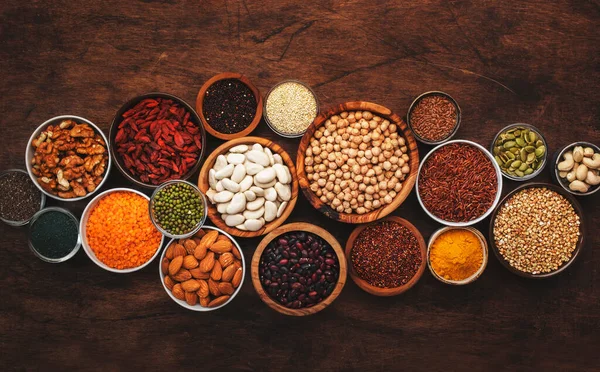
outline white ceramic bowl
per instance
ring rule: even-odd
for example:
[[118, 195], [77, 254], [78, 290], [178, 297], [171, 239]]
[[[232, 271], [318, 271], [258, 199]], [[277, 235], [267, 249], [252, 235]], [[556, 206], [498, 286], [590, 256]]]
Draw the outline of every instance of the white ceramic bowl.
[[[415, 187], [419, 203], [424, 211], [433, 219], [437, 222], [444, 225], [461, 227], [468, 226], [478, 223], [492, 213], [492, 212], [496, 207], [501, 197], [503, 181], [501, 170], [491, 153], [482, 146], [474, 142], [467, 140], [451, 140], [435, 147], [424, 157], [420, 164]], [[497, 192], [493, 203], [489, 209], [484, 214], [473, 220], [464, 222], [456, 222], [446, 221], [436, 216], [425, 208], [420, 196], [419, 185], [420, 175], [423, 167], [430, 156], [442, 147], [452, 144], [453, 143], [461, 143], [471, 145], [482, 151], [491, 162], [496, 172], [497, 182]]]
[[[235, 298], [242, 288], [246, 274], [246, 264], [243, 252], [235, 239], [228, 233], [216, 227], [204, 225], [201, 229], [215, 230], [228, 237], [239, 251], [241, 255], [242, 268], [243, 272], [242, 279], [239, 285], [226, 303], [219, 306], [208, 308], [197, 304], [193, 306], [189, 305], [186, 301], [177, 299], [167, 287], [164, 282], [164, 276], [161, 269], [161, 263], [166, 253], [167, 249], [163, 249], [161, 256], [160, 256], [158, 268], [159, 274], [159, 279], [164, 289], [172, 300], [181, 306], [189, 310], [203, 312], [213, 311], [221, 308], [227, 305]], [[173, 243], [176, 239], [172, 239], [167, 245], [167, 247]]]
[[[25, 161], [27, 172], [34, 183], [44, 194], [54, 199], [62, 201], [71, 202], [84, 199], [96, 193], [104, 184], [108, 178], [108, 177], [112, 163], [112, 156], [109, 150], [109, 143], [107, 138], [100, 128], [90, 121], [82, 117], [71, 115], [60, 115], [52, 118], [46, 121], [35, 130], [29, 139], [25, 153]], [[108, 158], [106, 169], [103, 175], [103, 179], [93, 192], [89, 193], [82, 197], [79, 197], [66, 199], [50, 193], [44, 190], [39, 184], [36, 177], [32, 172], [32, 167], [31, 162], [34, 155], [34, 149], [31, 143], [35, 139], [51, 124], [57, 124], [66, 119], [70, 119], [80, 123], [85, 123], [89, 125], [94, 129], [96, 133], [100, 134], [106, 145], [106, 154]]]
[[149, 197], [139, 191], [127, 188], [113, 188], [105, 191], [96, 196], [86, 207], [81, 218], [79, 230], [82, 242], [82, 246], [85, 252], [94, 263], [105, 270], [117, 273], [131, 273], [140, 270], [150, 264], [158, 255], [164, 242], [164, 237], [161, 233], [161, 240], [153, 256], [145, 263], [137, 267], [125, 269], [116, 269], [108, 266], [98, 259], [88, 243], [86, 231], [88, 219], [93, 209], [103, 197], [116, 192], [129, 192], [137, 194], [149, 201]]

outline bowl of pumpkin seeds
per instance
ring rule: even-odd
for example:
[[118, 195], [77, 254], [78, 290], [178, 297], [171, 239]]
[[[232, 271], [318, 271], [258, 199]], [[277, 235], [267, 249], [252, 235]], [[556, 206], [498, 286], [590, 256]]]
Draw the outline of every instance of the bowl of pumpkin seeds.
[[492, 142], [491, 151], [503, 174], [506, 178], [517, 181], [524, 181], [532, 179], [540, 173], [546, 165], [547, 159], [547, 145], [546, 141], [538, 129], [529, 124], [523, 123], [516, 123], [508, 126], [499, 131]]

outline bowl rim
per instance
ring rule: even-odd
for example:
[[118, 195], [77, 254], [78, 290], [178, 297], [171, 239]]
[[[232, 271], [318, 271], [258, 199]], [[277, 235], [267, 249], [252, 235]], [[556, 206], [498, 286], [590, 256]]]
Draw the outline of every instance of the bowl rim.
[[136, 267], [124, 269], [117, 269], [110, 267], [98, 259], [93, 251], [87, 242], [86, 232], [89, 216], [99, 201], [110, 194], [118, 192], [131, 192], [143, 197], [149, 202], [149, 197], [140, 191], [128, 188], [119, 187], [106, 190], [93, 198], [84, 209], [79, 225], [79, 234], [81, 238], [83, 249], [92, 262], [101, 268], [108, 271], [121, 274], [128, 274], [142, 269], [150, 264], [159, 254], [164, 242], [164, 235], [161, 234], [161, 240], [156, 249], [156, 251], [148, 261], [141, 265]]
[[[488, 245], [486, 239], [480, 231], [471, 226], [460, 227], [450, 226], [444, 226], [435, 231], [430, 237], [427, 248], [427, 264], [430, 271], [434, 277], [443, 283], [453, 285], [464, 285], [469, 284], [477, 280], [484, 272], [487, 266], [489, 258]], [[474, 234], [478, 239], [480, 243], [482, 251], [482, 262], [480, 268], [470, 276], [461, 280], [453, 280], [444, 278], [435, 271], [431, 263], [430, 256], [432, 245], [438, 237], [444, 233], [451, 230], [467, 230]]]
[[284, 163], [288, 168], [292, 177], [291, 188], [291, 197], [286, 207], [280, 216], [265, 225], [258, 231], [245, 231], [237, 229], [235, 226], [227, 226], [215, 206], [209, 200], [207, 206], [207, 214], [212, 223], [221, 229], [235, 236], [248, 238], [262, 236], [282, 225], [292, 212], [297, 202], [299, 191], [298, 177], [296, 173], [296, 168], [292, 159], [284, 148], [269, 139], [262, 137], [251, 136], [232, 139], [222, 144], [210, 153], [206, 159], [199, 173], [198, 180], [198, 187], [204, 194], [210, 188], [208, 181], [208, 173], [213, 166], [218, 156], [223, 154], [231, 148], [241, 144], [259, 144], [264, 147], [268, 147], [272, 152], [280, 155]]
[[[420, 160], [417, 144], [408, 125], [396, 114], [386, 107], [378, 104], [366, 101], [349, 101], [332, 107], [320, 113], [309, 127], [300, 142], [296, 158], [296, 171], [299, 185], [303, 193], [313, 207], [326, 216], [334, 220], [346, 223], [366, 223], [378, 220], [388, 215], [400, 207], [409, 195], [415, 185]], [[370, 212], [361, 215], [355, 213], [349, 214], [337, 212], [327, 204], [323, 203], [312, 191], [304, 167], [304, 152], [312, 136], [319, 127], [323, 126], [328, 118], [344, 111], [369, 111], [390, 121], [397, 125], [406, 143], [409, 160], [410, 172], [402, 183], [402, 188], [393, 199], [391, 203]]]
[[202, 146], [197, 160], [193, 167], [189, 169], [187, 174], [177, 179], [182, 180], [188, 180], [200, 167], [206, 152], [206, 131], [195, 109], [184, 100], [178, 96], [168, 93], [155, 91], [138, 95], [126, 101], [116, 112], [111, 122], [108, 136], [109, 140], [108, 145], [110, 152], [115, 161], [114, 162], [120, 173], [129, 181], [138, 186], [148, 189], [154, 189], [160, 186], [142, 182], [127, 171], [121, 163], [121, 159], [116, 151], [114, 138], [115, 138], [118, 126], [122, 120], [122, 114], [144, 99], [153, 98], [163, 98], [175, 101], [181, 105], [190, 112], [190, 118], [199, 128], [201, 135], [201, 142]]
[[[31, 222], [28, 229], [28, 247], [34, 254], [36, 256], [43, 261], [50, 263], [61, 263], [66, 261], [75, 256], [75, 255], [80, 249], [82, 245], [82, 239], [81, 235], [79, 231], [79, 221], [71, 212], [64, 208], [52, 206], [41, 209], [37, 212], [34, 215], [31, 219]], [[38, 218], [44, 214], [49, 212], [59, 212], [64, 214], [68, 216], [75, 224], [77, 231], [77, 241], [74, 247], [70, 253], [63, 257], [56, 259], [50, 258], [45, 256], [40, 253], [35, 249], [31, 240], [31, 235], [33, 226]]]
[[309, 90], [315, 99], [316, 103], [316, 112], [314, 121], [320, 114], [320, 102], [314, 90], [306, 83], [302, 81], [295, 79], [284, 79], [271, 87], [265, 96], [263, 103], [263, 113], [264, 121], [273, 132], [278, 135], [284, 138], [290, 138], [290, 139], [302, 137], [306, 132], [312, 123], [303, 131], [299, 133], [291, 134], [282, 132], [276, 129], [269, 119], [267, 113], [267, 102], [270, 95], [277, 87], [286, 83], [295, 83], [303, 86]]
[[[10, 226], [16, 227], [23, 226], [27, 225], [32, 219], [35, 214], [35, 212], [30, 218], [22, 221], [16, 221], [10, 220], [0, 217], [1, 221]], [[26, 170], [18, 168], [10, 168], [4, 170], [0, 172], [0, 178], [1, 178], [11, 173], [16, 172], [22, 173], [28, 176], [31, 182], [36, 183], [31, 178]], [[40, 196], [41, 196], [39, 209], [36, 212], [36, 213], [45, 208], [46, 202], [46, 194], [40, 191]]]
[[[503, 182], [500, 168], [490, 152], [478, 143], [468, 140], [458, 139], [448, 141], [433, 148], [423, 159], [419, 167], [415, 186], [417, 198], [420, 205], [430, 218], [441, 224], [446, 226], [463, 227], [473, 225], [483, 220], [493, 212], [501, 199]], [[497, 182], [497, 191], [494, 201], [488, 210], [480, 216], [472, 220], [464, 222], [458, 222], [446, 221], [436, 216], [428, 210], [427, 210], [422, 201], [419, 190], [419, 180], [422, 169], [428, 158], [442, 147], [449, 145], [454, 143], [468, 144], [475, 147], [482, 151], [488, 158], [492, 164], [496, 172]]]
[[[284, 315], [299, 316], [304, 316], [316, 314], [332, 304], [342, 291], [346, 283], [348, 266], [344, 251], [335, 237], [326, 230], [316, 225], [305, 222], [293, 222], [281, 226], [272, 231], [261, 240], [253, 255], [251, 263], [251, 277], [254, 288], [260, 299], [272, 309]], [[264, 290], [260, 281], [259, 274], [259, 268], [260, 260], [265, 249], [271, 241], [285, 233], [293, 232], [296, 231], [301, 231], [313, 234], [325, 240], [331, 247], [337, 256], [340, 268], [337, 282], [332, 293], [320, 302], [310, 308], [290, 309], [280, 304], [271, 298]]]
[[513, 128], [522, 127], [532, 130], [538, 135], [543, 142], [546, 149], [544, 153], [541, 166], [531, 174], [523, 177], [518, 177], [512, 176], [506, 173], [500, 168], [502, 175], [508, 179], [519, 182], [527, 181], [532, 179], [541, 173], [546, 166], [548, 162], [548, 147], [547, 142], [544, 136], [538, 128], [530, 124], [526, 123], [517, 122], [506, 126], [497, 132], [490, 146], [490, 153], [494, 156], [494, 151], [495, 144], [500, 135], [505, 132]]
[[[182, 239], [187, 238], [193, 235], [201, 229], [205, 222], [207, 217], [207, 199], [197, 186], [190, 182], [185, 180], [170, 180], [164, 182], [155, 189], [150, 197], [148, 212], [151, 221], [157, 230], [167, 237], [173, 239]], [[202, 217], [197, 226], [189, 232], [184, 234], [178, 235], [169, 233], [167, 230], [163, 229], [155, 218], [152, 209], [156, 195], [167, 186], [175, 184], [185, 184], [190, 185], [202, 201], [203, 205], [204, 205]]]
[[[25, 154], [25, 162], [27, 172], [38, 189], [47, 196], [56, 200], [67, 202], [73, 202], [85, 199], [97, 193], [105, 183], [109, 176], [112, 164], [112, 154], [110, 150], [109, 142], [106, 136], [98, 126], [88, 119], [74, 115], [60, 115], [51, 118], [45, 121], [34, 130], [27, 143]], [[106, 145], [106, 152], [108, 159], [107, 165], [101, 182], [96, 187], [94, 191], [88, 192], [85, 196], [72, 198], [63, 198], [45, 191], [38, 183], [35, 176], [32, 172], [31, 162], [33, 153], [32, 146], [32, 142], [43, 130], [56, 121], [62, 120], [69, 119], [87, 124], [93, 128], [98, 135], [99, 133]]]
[[[208, 133], [217, 138], [224, 140], [228, 140], [240, 137], [244, 137], [248, 135], [256, 129], [263, 115], [263, 99], [259, 89], [250, 81], [248, 77], [242, 74], [233, 72], [223, 72], [213, 76], [202, 85], [196, 98], [196, 110], [202, 125]], [[227, 133], [219, 132], [208, 123], [203, 112], [203, 107], [205, 94], [209, 87], [218, 81], [227, 79], [234, 79], [238, 80], [247, 86], [252, 91], [257, 102], [257, 106], [254, 118], [248, 126], [239, 132], [233, 133]]]
[[[368, 224], [363, 224], [359, 225], [353, 230], [348, 239], [345, 246], [345, 252], [348, 263], [348, 269], [350, 277], [359, 288], [370, 294], [377, 296], [395, 296], [403, 293], [414, 287], [424, 274], [427, 263], [427, 245], [420, 231], [408, 220], [398, 216], [392, 215], [379, 220], [374, 221]], [[352, 262], [351, 253], [356, 239], [363, 230], [382, 222], [392, 222], [397, 223], [409, 229], [416, 238], [418, 243], [422, 261], [417, 271], [408, 282], [400, 286], [392, 288], [383, 288], [372, 285], [365, 280], [359, 277], [354, 270]]]
[[[496, 257], [504, 267], [514, 274], [518, 275], [525, 278], [538, 279], [548, 278], [556, 275], [564, 271], [575, 261], [585, 244], [585, 236], [586, 232], [585, 225], [585, 215], [580, 205], [574, 196], [556, 185], [550, 183], [538, 182], [530, 182], [519, 186], [503, 197], [491, 217], [489, 227], [490, 246]], [[523, 190], [530, 188], [546, 188], [559, 194], [570, 202], [575, 212], [578, 216], [580, 221], [579, 229], [580, 235], [576, 247], [571, 256], [570, 260], [564, 263], [556, 270], [549, 273], [537, 274], [533, 274], [522, 271], [512, 267], [500, 253], [495, 241], [494, 232], [494, 227], [496, 218], [502, 206], [514, 195]]]
[[163, 288], [171, 299], [181, 306], [189, 310], [201, 312], [207, 312], [217, 310], [227, 305], [235, 298], [242, 288], [246, 274], [246, 265], [243, 252], [237, 241], [228, 233], [217, 227], [205, 225], [201, 229], [207, 228], [206, 229], [214, 230], [228, 237], [239, 251], [241, 256], [243, 274], [239, 285], [234, 292], [226, 302], [216, 307], [208, 308], [203, 307], [198, 304], [193, 306], [190, 305], [185, 301], [175, 298], [171, 291], [166, 286], [164, 282], [164, 276], [161, 269], [161, 265], [162, 261], [165, 256], [167, 248], [177, 239], [171, 239], [162, 251], [159, 261], [158, 269], [160, 282]]
[[[411, 130], [417, 140], [425, 144], [430, 145], [436, 145], [441, 144], [450, 140], [454, 137], [460, 127], [462, 116], [460, 107], [455, 99], [449, 94], [442, 91], [434, 91], [425, 92], [416, 97], [411, 104], [407, 112], [406, 120], [407, 124]], [[410, 118], [412, 112], [418, 103], [424, 98], [430, 96], [442, 96], [448, 99], [455, 107], [457, 111], [457, 118], [455, 126], [450, 134], [445, 138], [441, 140], [437, 141], [432, 141], [425, 139], [421, 137], [414, 131]]]
[[561, 148], [557, 153], [553, 162], [553, 173], [556, 183], [569, 193], [575, 196], [586, 196], [591, 195], [595, 193], [600, 189], [600, 185], [596, 185], [591, 187], [587, 192], [583, 193], [575, 191], [569, 189], [568, 185], [565, 185], [562, 178], [559, 176], [559, 172], [557, 166], [565, 152], [569, 149], [571, 149], [577, 146], [586, 146], [590, 147], [594, 149], [596, 153], [600, 153], [600, 146], [594, 144], [594, 143], [583, 141], [577, 141]]

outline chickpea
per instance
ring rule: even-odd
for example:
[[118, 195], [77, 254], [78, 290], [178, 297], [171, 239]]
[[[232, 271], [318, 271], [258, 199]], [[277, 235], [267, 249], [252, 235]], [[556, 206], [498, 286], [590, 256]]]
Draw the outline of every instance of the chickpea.
[[386, 170], [390, 170], [391, 168], [391, 162], [387, 161], [386, 160], [383, 164], [383, 168]]
[[402, 158], [398, 158], [398, 162], [397, 165], [401, 167], [404, 166], [405, 162], [406, 161]]
[[325, 147], [325, 151], [328, 153], [330, 153], [334, 151], [334, 147], [331, 143], [327, 143]]
[[360, 214], [364, 214], [366, 213], [366, 209], [363, 207], [358, 207], [356, 210], [357, 213]]
[[383, 202], [386, 204], [388, 204], [392, 203], [392, 198], [389, 194], [387, 195], [383, 198]]
[[345, 111], [341, 113], [340, 116], [341, 118], [346, 119], [348, 116], [348, 112]]
[[311, 166], [310, 165], [314, 164], [313, 158], [311, 157], [305, 157], [305, 165]]
[[371, 150], [373, 156], [378, 157], [382, 152], [380, 147], [373, 147]]
[[390, 190], [388, 194], [389, 195], [393, 198], [398, 194], [393, 190]]
[[352, 196], [350, 193], [345, 193], [344, 196], [344, 201], [350, 202], [350, 199], [351, 201], [353, 197]]
[[316, 193], [317, 197], [321, 197], [323, 194], [321, 188], [318, 188], [320, 189], [316, 191]]
[[405, 164], [401, 169], [401, 170], [403, 174], [407, 174], [410, 173], [410, 168], [408, 164]]
[[399, 182], [395, 185], [394, 190], [396, 192], [400, 192], [400, 191], [402, 187], [402, 183]]
[[383, 154], [383, 153], [379, 155], [377, 159], [379, 163], [383, 163], [386, 159], [384, 155]]
[[373, 200], [372, 205], [374, 209], [377, 209], [381, 207], [381, 202], [378, 200]]
[[361, 174], [356, 174], [358, 175], [354, 176], [353, 181], [358, 182], [358, 183], [362, 182], [364, 178]]
[[371, 195], [375, 193], [375, 190], [373, 186], [369, 185], [369, 187], [368, 185], [365, 191], [367, 194]]
[[347, 119], [349, 123], [353, 123], [356, 122], [356, 119], [353, 112], [350, 112], [347, 117], [346, 119]]
[[364, 192], [365, 191], [367, 187], [366, 184], [362, 183], [361, 182], [358, 186], [358, 190], [361, 192]]
[[370, 184], [374, 186], [375, 185], [379, 182], [378, 181], [376, 177], [372, 177], [370, 180]]
[[373, 156], [372, 151], [370, 150], [366, 150], [364, 155], [366, 155], [364, 156], [368, 159], [371, 159]]
[[314, 159], [314, 163], [316, 164], [320, 164], [322, 161], [321, 157], [319, 156], [312, 158]]
[[350, 134], [345, 130], [342, 134], [342, 136], [341, 136], [344, 141], [348, 141], [350, 137]]
[[332, 200], [332, 204], [331, 204], [334, 208], [337, 207], [341, 205], [341, 201], [339, 199], [335, 198]]
[[361, 166], [361, 168], [360, 173], [364, 175], [366, 174], [369, 168], [367, 165], [365, 165]]
[[328, 200], [326, 196], [324, 195], [323, 194], [320, 198], [321, 202], [326, 203], [327, 205], [328, 201]]
[[362, 157], [358, 159], [360, 160], [358, 161], [360, 165], [365, 165], [369, 162], [366, 158]]
[[342, 189], [341, 189], [340, 185], [336, 184], [334, 184], [333, 188], [333, 192], [337, 194], [340, 193]]
[[334, 188], [334, 184], [332, 183], [327, 183], [325, 187], [326, 190], [328, 191], [332, 191]]
[[398, 140], [399, 146], [405, 146], [406, 143], [404, 138], [403, 137], [399, 137]]
[[322, 187], [326, 187], [325, 186], [327, 182], [324, 178], [321, 178], [317, 180], [317, 182], [318, 186]]
[[329, 152], [324, 151], [319, 154], [321, 155], [319, 155], [322, 160], [328, 159], [327, 158], [329, 154], [327, 153]]
[[349, 208], [345, 208], [344, 211], [345, 213], [350, 214], [353, 212], [352, 208], [348, 207]]
[[358, 144], [362, 143], [362, 137], [361, 137], [357, 135], [356, 136], [352, 138], [352, 142], [357, 145], [360, 145]]
[[365, 194], [364, 197], [365, 197], [365, 201], [372, 201], [374, 199], [373, 195], [369, 194]]
[[364, 143], [359, 144], [358, 149], [359, 147], [359, 149], [364, 151], [368, 149], [369, 145], [368, 147], [368, 144], [363, 142]]
[[332, 192], [328, 192], [326, 195], [326, 197], [328, 201], [332, 201], [335, 197], [335, 194]]
[[388, 120], [386, 120], [382, 122], [380, 126], [381, 131], [384, 132], [384, 133], [386, 137], [389, 136], [389, 132], [385, 133], [387, 130], [390, 124]]
[[371, 134], [371, 138], [374, 140], [378, 140], [380, 138], [381, 134], [376, 131]]
[[377, 175], [381, 175], [383, 172], [383, 168], [382, 170], [381, 166], [377, 165], [373, 167], [374, 173]]
[[350, 182], [346, 180], [342, 180], [340, 183], [340, 187], [343, 189], [347, 187], [348, 187]]
[[335, 185], [339, 185], [342, 181], [342, 179], [340, 178], [336, 178], [336, 180], [334, 182]]
[[402, 178], [402, 173], [401, 169], [399, 169], [395, 171], [394, 176], [399, 179], [400, 179], [401, 176]]
[[367, 185], [370, 184], [370, 179], [372, 179], [368, 176], [364, 176], [363, 179], [363, 183]]
[[327, 170], [327, 166], [324, 164], [319, 164], [318, 168], [319, 172], [325, 172]]
[[376, 176], [377, 181], [380, 182], [385, 181], [385, 179], [386, 179], [384, 174], [379, 174], [381, 175]]
[[336, 210], [336, 211], [340, 213], [344, 212], [344, 210], [345, 210], [343, 206], [342, 207], [341, 205], [337, 207]]
[[349, 173], [344, 173], [343, 178], [343, 179], [347, 180], [351, 179], [351, 174]]
[[390, 136], [391, 139], [397, 141], [393, 143], [395, 147], [397, 147], [397, 143], [398, 133], [394, 132], [395, 133], [391, 133]]
[[359, 184], [355, 182], [351, 182], [349, 187], [352, 191], [356, 191], [358, 189], [359, 185]]
[[373, 206], [371, 201], [367, 201], [364, 203], [364, 207], [368, 209], [371, 209], [372, 207]]
[[347, 201], [343, 201], [342, 204], [344, 207], [344, 208], [348, 208], [350, 207], [350, 203]]
[[361, 120], [362, 118], [362, 112], [358, 111], [354, 113], [354, 115], [357, 120]]
[[373, 169], [369, 169], [366, 174], [366, 177], [373, 177], [375, 174], [375, 170]]
[[357, 197], [358, 204], [359, 203], [364, 203], [365, 201], [365, 196], [361, 194]]
[[404, 153], [401, 157], [403, 159], [407, 162], [409, 161], [409, 157], [408, 154]]
[[381, 180], [378, 185], [379, 189], [382, 190], [387, 190], [387, 182], [383, 180]]

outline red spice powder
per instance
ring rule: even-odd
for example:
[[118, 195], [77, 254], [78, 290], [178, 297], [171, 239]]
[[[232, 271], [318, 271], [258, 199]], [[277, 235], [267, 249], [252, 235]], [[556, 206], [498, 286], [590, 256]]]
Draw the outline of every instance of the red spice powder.
[[451, 222], [468, 222], [481, 216], [492, 206], [498, 189], [498, 183], [496, 171], [490, 159], [479, 149], [471, 145], [462, 143], [452, 143], [441, 148], [431, 155], [426, 161], [419, 175], [419, 194], [425, 208], [440, 219]]

